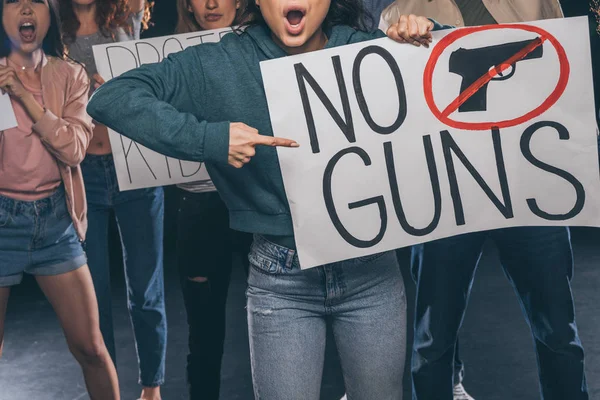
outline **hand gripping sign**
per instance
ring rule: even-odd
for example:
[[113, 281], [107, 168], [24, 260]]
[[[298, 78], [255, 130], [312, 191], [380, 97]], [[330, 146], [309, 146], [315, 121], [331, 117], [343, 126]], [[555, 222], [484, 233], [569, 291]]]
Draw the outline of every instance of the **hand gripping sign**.
[[434, 32], [434, 44], [428, 49], [398, 44], [387, 38], [261, 63], [274, 134], [298, 141], [300, 149], [278, 149], [282, 175], [292, 215], [299, 258], [302, 268], [358, 257], [464, 233], [517, 226], [600, 226], [600, 182], [588, 28], [585, 17]]

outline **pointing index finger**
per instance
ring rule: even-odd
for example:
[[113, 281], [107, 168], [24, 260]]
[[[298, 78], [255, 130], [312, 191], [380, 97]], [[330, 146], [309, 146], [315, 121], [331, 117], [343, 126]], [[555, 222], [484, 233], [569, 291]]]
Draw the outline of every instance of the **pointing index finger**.
[[261, 135], [257, 135], [255, 142], [256, 145], [260, 145], [276, 147], [299, 147], [298, 143], [292, 140], [278, 137], [273, 137]]

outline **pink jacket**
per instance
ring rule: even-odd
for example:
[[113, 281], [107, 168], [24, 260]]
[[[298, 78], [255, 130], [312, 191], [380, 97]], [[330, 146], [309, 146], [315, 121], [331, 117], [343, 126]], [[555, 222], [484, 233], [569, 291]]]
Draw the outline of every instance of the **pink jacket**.
[[[52, 57], [44, 56], [41, 75], [42, 89], [42, 94], [46, 111], [43, 117], [33, 125], [33, 129], [39, 136], [56, 159], [59, 167], [66, 194], [67, 206], [80, 240], [84, 240], [87, 227], [87, 207], [84, 184], [81, 169], [79, 165], [85, 157], [87, 148], [92, 136], [92, 120], [86, 111], [90, 81], [84, 69], [80, 64]], [[1, 58], [0, 65], [6, 65], [6, 58]]]
[[[440, 23], [460, 27], [464, 26], [462, 15], [454, 0], [397, 0], [382, 12], [379, 28], [385, 32], [391, 23], [396, 22], [401, 14], [412, 14], [425, 16], [433, 19]], [[562, 9], [558, 0], [482, 0], [487, 9], [498, 23], [512, 23], [564, 17]]]

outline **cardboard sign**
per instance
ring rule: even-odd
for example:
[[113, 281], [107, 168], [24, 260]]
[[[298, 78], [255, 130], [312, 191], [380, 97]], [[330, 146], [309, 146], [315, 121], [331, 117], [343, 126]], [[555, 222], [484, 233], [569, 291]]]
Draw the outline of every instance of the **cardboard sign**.
[[7, 94], [0, 94], [0, 131], [13, 128], [18, 126], [16, 118], [9, 95]]
[[388, 38], [263, 62], [261, 66], [275, 136], [297, 140], [301, 148], [278, 148], [285, 189], [291, 209], [299, 258], [303, 268], [358, 257], [464, 233], [517, 226], [600, 226], [600, 181], [588, 25], [586, 17], [542, 21], [526, 24], [499, 25], [434, 32], [434, 41], [429, 49], [394, 42]]

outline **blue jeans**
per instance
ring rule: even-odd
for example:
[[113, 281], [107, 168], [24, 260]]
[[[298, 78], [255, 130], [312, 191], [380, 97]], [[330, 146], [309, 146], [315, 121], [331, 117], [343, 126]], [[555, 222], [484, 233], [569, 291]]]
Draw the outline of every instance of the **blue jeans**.
[[86, 257], [68, 212], [64, 189], [62, 185], [51, 196], [35, 201], [20, 201], [0, 196], [0, 287], [9, 287], [20, 283], [24, 273], [43, 276], [64, 274], [86, 265]]
[[133, 326], [140, 373], [139, 383], [146, 387], [160, 386], [164, 383], [167, 331], [167, 325], [164, 298], [163, 247], [164, 194], [162, 188], [143, 189], [119, 192], [112, 155], [102, 156], [87, 155], [81, 165], [86, 189], [89, 225], [86, 242], [86, 252], [99, 306], [100, 326], [106, 345], [116, 365], [116, 353], [113, 326], [108, 245], [108, 230], [111, 211], [115, 214], [120, 234], [124, 260], [129, 312]]
[[413, 273], [418, 277], [415, 319], [415, 331], [412, 362], [413, 400], [452, 400], [452, 394], [455, 347], [458, 332], [464, 316], [474, 275], [486, 238], [491, 237], [497, 245], [504, 270], [519, 296], [519, 301], [533, 334], [537, 356], [542, 398], [546, 400], [587, 400], [588, 396], [584, 370], [584, 353], [577, 331], [570, 281], [573, 273], [573, 259], [568, 227], [521, 227], [456, 236], [413, 247]]
[[256, 235], [249, 257], [250, 265], [247, 294], [247, 304], [252, 372], [256, 400], [319, 400], [324, 359], [327, 321], [331, 324], [342, 367], [347, 396], [351, 400], [400, 400], [402, 396], [402, 383], [405, 355], [406, 329], [406, 300], [403, 281], [394, 251], [326, 265], [301, 271], [295, 251], [274, 244]]

